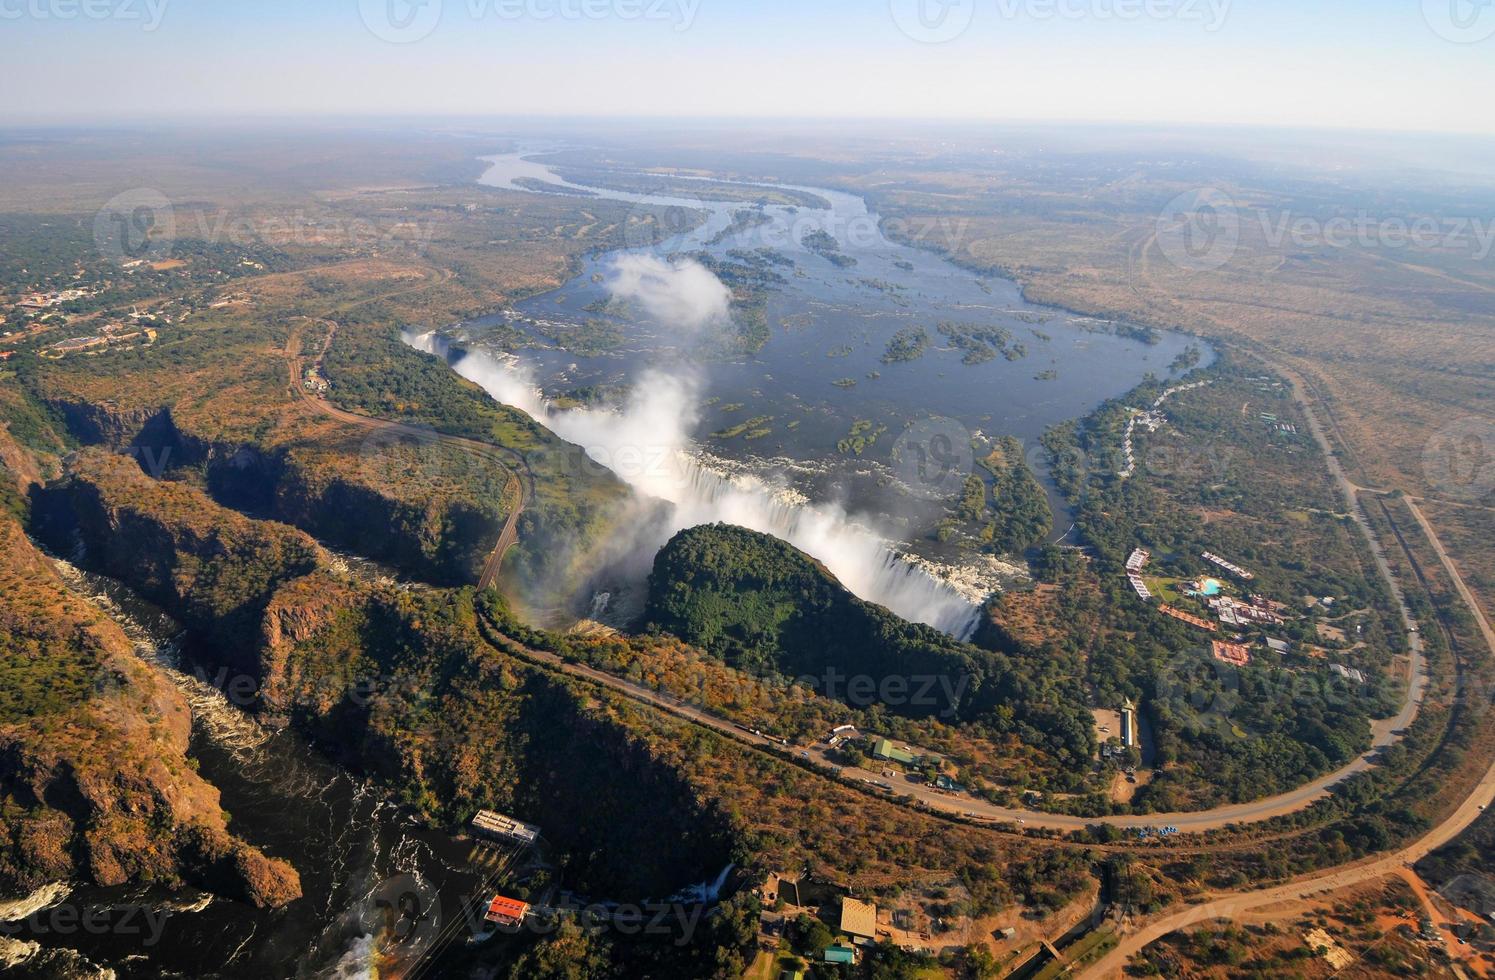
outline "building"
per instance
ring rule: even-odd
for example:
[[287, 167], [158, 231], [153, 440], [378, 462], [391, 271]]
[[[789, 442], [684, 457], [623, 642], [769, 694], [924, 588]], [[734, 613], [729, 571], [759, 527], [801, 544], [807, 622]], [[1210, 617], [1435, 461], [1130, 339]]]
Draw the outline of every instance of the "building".
[[1329, 665], [1331, 671], [1342, 678], [1358, 684], [1364, 684], [1366, 680], [1365, 676], [1360, 670], [1348, 667], [1341, 664], [1335, 663]]
[[1239, 667], [1247, 666], [1250, 662], [1249, 650], [1245, 645], [1225, 642], [1216, 640], [1212, 642], [1213, 656], [1219, 661]]
[[911, 752], [906, 749], [895, 746], [886, 738], [879, 738], [874, 741], [871, 755], [877, 759], [897, 762], [903, 765], [914, 765], [918, 759]]
[[1130, 574], [1128, 577], [1129, 582], [1139, 597], [1145, 601], [1149, 601], [1153, 598], [1153, 594], [1140, 576], [1136, 574]]
[[540, 836], [539, 828], [491, 811], [480, 810], [472, 821], [472, 828], [481, 836], [532, 846]]
[[1280, 655], [1286, 655], [1290, 650], [1290, 642], [1272, 637], [1266, 637], [1263, 644], [1271, 651]]
[[849, 946], [833, 945], [823, 950], [823, 963], [832, 964], [854, 965], [856, 959], [856, 950]]
[[1246, 603], [1225, 595], [1209, 600], [1209, 604], [1216, 612], [1222, 623], [1231, 626], [1244, 626], [1252, 624], [1279, 626], [1286, 621], [1279, 613], [1280, 604], [1256, 596], [1252, 596], [1252, 603]]
[[1129, 699], [1120, 712], [1121, 722], [1121, 738], [1124, 748], [1131, 748], [1137, 745], [1135, 707]]
[[1236, 576], [1247, 581], [1254, 579], [1254, 574], [1249, 572], [1237, 565], [1209, 552], [1204, 552], [1201, 557]]
[[1126, 563], [1126, 567], [1128, 571], [1134, 572], [1138, 571], [1146, 565], [1150, 558], [1150, 553], [1143, 549], [1138, 548], [1132, 552]]
[[1217, 630], [1215, 624], [1201, 618], [1177, 609], [1166, 604], [1160, 604], [1159, 608], [1164, 614], [1201, 629], [1213, 632]]
[[501, 896], [495, 896], [491, 901], [485, 916], [486, 920], [502, 926], [516, 926], [521, 925], [530, 908], [527, 903]]
[[842, 933], [852, 937], [854, 941], [874, 941], [876, 937], [876, 906], [846, 896], [842, 901], [839, 929]]
[[965, 787], [951, 779], [946, 775], [940, 774], [935, 777], [934, 784], [936, 788], [942, 791], [954, 793], [965, 793]]

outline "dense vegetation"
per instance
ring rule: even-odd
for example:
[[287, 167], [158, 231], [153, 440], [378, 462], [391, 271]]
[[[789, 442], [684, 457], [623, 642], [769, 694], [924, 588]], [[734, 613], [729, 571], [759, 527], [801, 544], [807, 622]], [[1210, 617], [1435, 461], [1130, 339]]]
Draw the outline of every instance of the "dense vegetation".
[[1089, 759], [1091, 748], [1088, 717], [1079, 710], [1079, 692], [1067, 680], [1045, 669], [1042, 661], [1013, 658], [958, 641], [930, 627], [901, 620], [883, 608], [856, 598], [809, 558], [776, 538], [727, 525], [712, 525], [682, 531], [657, 555], [651, 578], [647, 620], [747, 672], [809, 679], [819, 691], [833, 688], [831, 672], [871, 677], [880, 691], [888, 678], [941, 681], [944, 695], [932, 696], [927, 704], [888, 704], [889, 710], [917, 717], [941, 715], [999, 734], [1016, 733], [1024, 740], [1077, 764]]
[[81, 451], [71, 462], [67, 483], [49, 492], [46, 532], [64, 544], [76, 530], [97, 567], [134, 585], [142, 594], [177, 611], [184, 622], [203, 631], [232, 658], [246, 658], [256, 645], [261, 616], [275, 590], [284, 582], [311, 572], [320, 562], [320, 550], [308, 536], [285, 525], [252, 520], [216, 507], [204, 493], [188, 486], [151, 480], [130, 457], [93, 449]]
[[938, 326], [938, 331], [963, 353], [962, 363], [969, 365], [985, 363], [1000, 355], [1009, 361], [1015, 361], [1027, 355], [1026, 345], [1014, 341], [1011, 331], [1001, 326], [965, 322], [943, 321]]
[[923, 356], [929, 344], [929, 334], [923, 327], [899, 329], [888, 341], [885, 352], [881, 359], [883, 364], [892, 364], [913, 361]]
[[[522, 478], [533, 494], [520, 521], [520, 541], [513, 558], [537, 593], [548, 587], [563, 587], [581, 551], [597, 542], [627, 493], [620, 482], [578, 448], [559, 439], [523, 413], [496, 402], [479, 387], [460, 378], [438, 358], [410, 349], [390, 330], [363, 327], [354, 336], [333, 344], [325, 362], [334, 400], [345, 407], [376, 416], [430, 426], [434, 431], [483, 441], [509, 450], [515, 462], [508, 468]], [[474, 473], [493, 467], [487, 459], [467, 462]]]
[[817, 228], [804, 235], [799, 243], [808, 250], [820, 256], [839, 268], [848, 268], [857, 265], [857, 259], [842, 252], [840, 242], [825, 230]]
[[[1159, 775], [1137, 793], [1133, 805], [1162, 811], [1227, 800], [1239, 801], [1279, 792], [1347, 762], [1369, 744], [1371, 719], [1393, 713], [1401, 688], [1388, 674], [1392, 652], [1401, 645], [1393, 605], [1372, 569], [1359, 532], [1339, 512], [1340, 506], [1311, 440], [1266, 425], [1262, 412], [1307, 428], [1285, 388], [1256, 365], [1227, 359], [1209, 371], [1210, 386], [1177, 395], [1165, 404], [1170, 433], [1138, 438], [1138, 471], [1132, 479], [1120, 478], [1117, 449], [1129, 406], [1149, 405], [1163, 387], [1153, 383], [1045, 436], [1057, 479], [1077, 510], [1078, 530], [1094, 555], [1088, 569], [1053, 569], [1047, 572], [1061, 587], [1046, 596], [1052, 625], [1035, 641], [1082, 670], [1101, 704], [1131, 699], [1143, 707], [1154, 728]], [[1255, 572], [1249, 589], [1290, 605], [1288, 621], [1278, 627], [1248, 629], [1248, 643], [1270, 636], [1291, 641], [1287, 657], [1256, 652], [1249, 668], [1228, 668], [1210, 658], [1208, 634], [1163, 616], [1131, 594], [1122, 566], [1136, 546], [1153, 552], [1148, 572], [1179, 592], [1169, 599], [1205, 616], [1209, 610], [1183, 595], [1182, 583], [1217, 571], [1199, 557], [1206, 550], [1230, 556]], [[1328, 672], [1329, 658], [1363, 670], [1369, 682], [1354, 685]], [[997, 604], [997, 619], [1015, 619], [1025, 600], [1015, 595]], [[1320, 629], [1339, 624], [1351, 639], [1331, 642]], [[1333, 608], [1304, 602], [1314, 596], [1331, 596]]]
[[980, 464], [993, 476], [989, 504], [983, 499], [981, 508], [964, 506], [962, 516], [981, 522], [980, 536], [982, 543], [995, 553], [1021, 553], [1041, 541], [1053, 525], [1053, 515], [1046, 494], [1026, 463], [1022, 445], [1015, 437], [1002, 438]]
[[19, 897], [58, 879], [108, 885], [187, 882], [262, 906], [285, 904], [301, 893], [296, 872], [229, 835], [216, 789], [198, 777], [187, 755], [191, 717], [186, 701], [158, 674], [137, 659], [127, 636], [95, 607], [69, 588], [23, 533], [16, 520], [0, 514], [0, 890]]

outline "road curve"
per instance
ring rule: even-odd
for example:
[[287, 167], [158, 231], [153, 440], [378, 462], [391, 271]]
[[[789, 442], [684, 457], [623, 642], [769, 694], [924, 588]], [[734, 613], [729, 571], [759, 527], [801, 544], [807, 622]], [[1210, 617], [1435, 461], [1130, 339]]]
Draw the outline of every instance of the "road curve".
[[[1124, 829], [1172, 825], [1182, 832], [1200, 832], [1263, 821], [1298, 811], [1329, 795], [1335, 785], [1372, 765], [1376, 752], [1401, 737], [1395, 733], [1412, 722], [1426, 689], [1420, 636], [1410, 634], [1409, 693], [1397, 718], [1378, 726], [1372, 749], [1345, 766], [1286, 793], [1254, 801], [1198, 811], [1118, 816], [1085, 817], [998, 806], [971, 796], [955, 796], [921, 783], [899, 782], [890, 798], [906, 797], [933, 810], [979, 822], [1008, 823], [1034, 829], [1072, 831], [1102, 824]], [[513, 469], [514, 461], [519, 464], [520, 505], [513, 510], [478, 582], [483, 588], [493, 585], [505, 553], [517, 541], [517, 519], [534, 491], [534, 477], [521, 453], [473, 440], [438, 434], [440, 440]], [[625, 695], [738, 737], [749, 736], [735, 724], [604, 672], [547, 656], [545, 665], [607, 685]], [[286, 346], [291, 388], [300, 399], [321, 413], [351, 425], [406, 434], [418, 438], [432, 438], [431, 430], [343, 411], [317, 397], [300, 383], [300, 334], [293, 330]], [[1330, 464], [1331, 474], [1342, 488], [1356, 518], [1371, 545], [1378, 567], [1400, 606], [1404, 620], [1410, 624], [1410, 614], [1369, 525], [1361, 514], [1353, 487], [1345, 477], [1305, 401], [1305, 414]], [[872, 782], [884, 781], [880, 773], [835, 765], [823, 743], [795, 748], [817, 767]], [[777, 740], [759, 736], [748, 739], [779, 747]], [[330, 329], [323, 353], [338, 325], [323, 319]]]
[[[422, 440], [432, 438], [503, 467], [513, 473], [511, 486], [517, 484], [516, 504], [511, 510], [494, 548], [486, 560], [478, 582], [480, 588], [490, 588], [495, 582], [503, 560], [508, 551], [518, 540], [517, 521], [533, 496], [534, 478], [527, 459], [516, 450], [461, 437], [437, 433], [430, 429], [353, 413], [337, 408], [307, 389], [301, 381], [301, 340], [299, 330], [293, 329], [289, 335], [284, 353], [288, 366], [290, 390], [304, 403], [320, 413], [347, 424], [367, 429], [398, 433]], [[327, 353], [338, 325], [332, 320], [318, 320], [329, 327], [318, 361]]]
[[[1394, 853], [1270, 888], [1226, 894], [1149, 923], [1122, 938], [1118, 946], [1079, 975], [1088, 978], [1119, 977], [1129, 960], [1152, 943], [1170, 933], [1208, 920], [1227, 918], [1277, 902], [1296, 900], [1377, 879], [1412, 864], [1458, 837], [1495, 799], [1495, 763], [1491, 765], [1468, 796], [1445, 820], [1412, 844]], [[1408, 508], [1421, 527], [1457, 591], [1472, 611], [1492, 657], [1495, 657], [1495, 632], [1433, 529], [1413, 500], [1407, 499]], [[1352, 499], [1358, 489], [1346, 479], [1336, 459], [1331, 456], [1331, 470]], [[1305, 414], [1316, 437], [1327, 447], [1309, 404], [1304, 402]], [[1295, 375], [1274, 364], [1301, 392]], [[1409, 619], [1400, 590], [1395, 592]], [[1361, 516], [1358, 506], [1353, 511], [1359, 521]]]

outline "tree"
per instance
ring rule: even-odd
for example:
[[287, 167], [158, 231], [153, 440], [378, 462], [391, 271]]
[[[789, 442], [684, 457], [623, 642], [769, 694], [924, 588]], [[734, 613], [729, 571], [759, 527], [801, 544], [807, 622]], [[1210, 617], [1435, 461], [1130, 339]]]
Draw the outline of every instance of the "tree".
[[510, 980], [604, 980], [614, 975], [611, 965], [610, 944], [600, 936], [587, 932], [569, 918], [563, 921], [555, 934], [545, 939], [523, 955], [509, 971]]

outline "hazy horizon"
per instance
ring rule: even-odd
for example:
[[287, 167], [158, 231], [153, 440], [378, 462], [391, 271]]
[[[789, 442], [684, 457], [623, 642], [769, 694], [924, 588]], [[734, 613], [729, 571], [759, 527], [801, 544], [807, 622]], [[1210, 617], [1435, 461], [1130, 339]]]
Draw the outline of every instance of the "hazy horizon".
[[0, 0], [11, 69], [0, 83], [7, 123], [205, 116], [492, 115], [766, 120], [775, 118], [997, 122], [1084, 122], [1289, 127], [1495, 135], [1495, 106], [1468, 96], [1495, 84], [1495, 8], [1458, 0], [1329, 2], [1306, 9], [1278, 0], [895, 0], [867, 5], [837, 0], [806, 9], [784, 2], [743, 3], [732, 0], [320, 0], [303, 4], [272, 0], [244, 9], [190, 0]]

